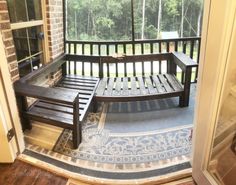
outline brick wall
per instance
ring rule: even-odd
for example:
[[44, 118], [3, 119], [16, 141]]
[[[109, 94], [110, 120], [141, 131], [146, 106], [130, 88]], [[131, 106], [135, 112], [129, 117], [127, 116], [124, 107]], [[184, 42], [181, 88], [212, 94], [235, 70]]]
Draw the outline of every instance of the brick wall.
[[10, 28], [10, 20], [8, 12], [7, 4], [6, 0], [0, 0], [0, 29], [2, 36], [3, 42], [5, 46], [5, 50], [7, 58], [9, 69], [11, 76], [13, 82], [19, 79], [18, 63], [17, 62], [14, 44], [12, 34], [12, 32]]
[[48, 36], [48, 43], [49, 49], [50, 61], [54, 59], [64, 53], [64, 47], [63, 20], [63, 1], [61, 0], [46, 0], [46, 11]]
[[[64, 53], [63, 22], [63, 1], [61, 0], [46, 0], [46, 25], [48, 32], [48, 47], [49, 52], [50, 60], [51, 61], [59, 56], [63, 53]], [[11, 76], [13, 82], [19, 79], [18, 63], [17, 62], [12, 32], [10, 28], [10, 20], [8, 12], [7, 1], [5, 0], [0, 0], [0, 30], [2, 34], [3, 40], [5, 46], [5, 50], [7, 58], [9, 69]]]

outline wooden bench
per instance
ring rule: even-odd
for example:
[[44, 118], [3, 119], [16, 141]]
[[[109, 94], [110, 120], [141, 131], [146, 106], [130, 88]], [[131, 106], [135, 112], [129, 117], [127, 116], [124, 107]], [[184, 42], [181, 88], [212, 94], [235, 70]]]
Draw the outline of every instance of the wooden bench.
[[[81, 141], [81, 126], [85, 119], [93, 100], [94, 106], [94, 110], [96, 110], [98, 101], [110, 102], [123, 101], [121, 102], [132, 101], [137, 101], [161, 98], [174, 97], [180, 97], [179, 103], [180, 107], [188, 106], [189, 102], [189, 98], [192, 68], [198, 66], [193, 60], [181, 53], [172, 53], [143, 55], [125, 56], [120, 58], [116, 58], [108, 56], [89, 56], [69, 55], [63, 56], [57, 60], [22, 78], [14, 84], [23, 129], [31, 129], [31, 124], [30, 120], [34, 120], [64, 128], [73, 130], [73, 145], [76, 149]], [[62, 71], [62, 78], [52, 87], [43, 87], [39, 86], [40, 82], [47, 80], [60, 68]], [[182, 79], [181, 83], [176, 76], [177, 72], [177, 65], [182, 71]], [[37, 98], [33, 105], [27, 105], [27, 97]], [[147, 63], [150, 69], [147, 69]], [[86, 72], [85, 68], [89, 68]], [[78, 72], [80, 69], [81, 73]]]
[[[173, 52], [175, 53], [159, 54], [148, 55], [132, 56], [127, 56], [118, 59], [110, 57], [107, 57], [102, 60], [102, 70], [106, 66], [112, 65], [116, 65], [115, 77], [111, 77], [111, 76], [108, 72], [109, 70], [106, 71], [107, 74], [103, 73], [98, 86], [95, 97], [96, 101], [113, 102], [119, 102], [148, 100], [153, 99], [173, 97], [180, 97], [179, 106], [184, 107], [189, 105], [189, 97], [191, 80], [192, 68], [198, 66], [195, 62], [184, 54], [183, 53]], [[153, 69], [153, 61], [167, 61], [166, 73], [160, 74], [154, 74]], [[124, 76], [119, 78], [118, 65], [117, 67], [118, 62], [119, 64], [123, 63], [124, 67]], [[177, 73], [176, 68], [177, 65], [182, 71], [182, 83], [178, 80], [176, 76]], [[150, 69], [150, 73], [146, 75], [144, 62], [149, 62], [151, 66]], [[142, 69], [141, 74], [137, 75], [137, 67], [134, 65], [138, 62], [141, 63], [141, 67]], [[129, 68], [128, 70], [128, 64], [131, 64]], [[131, 74], [128, 74], [128, 71], [131, 71]], [[102, 76], [106, 75], [106, 77]]]
[[[31, 124], [30, 120], [33, 120], [60, 127], [70, 129], [72, 130], [73, 140], [73, 144], [74, 148], [77, 148], [81, 141], [81, 126], [85, 119], [92, 101], [95, 90], [98, 83], [98, 78], [89, 78], [89, 79], [77, 76], [76, 79], [71, 78], [68, 76], [63, 77], [60, 83], [61, 85], [62, 83], [66, 86], [59, 85], [54, 87], [42, 87], [34, 84], [43, 79], [47, 78], [52, 73], [65, 63], [64, 57], [53, 63], [42, 68], [23, 78], [15, 83], [14, 86], [18, 103], [19, 111], [20, 112], [23, 129], [31, 129]], [[28, 105], [26, 97], [36, 98], [37, 99], [32, 105]], [[68, 89], [67, 84], [67, 78], [76, 83]]]

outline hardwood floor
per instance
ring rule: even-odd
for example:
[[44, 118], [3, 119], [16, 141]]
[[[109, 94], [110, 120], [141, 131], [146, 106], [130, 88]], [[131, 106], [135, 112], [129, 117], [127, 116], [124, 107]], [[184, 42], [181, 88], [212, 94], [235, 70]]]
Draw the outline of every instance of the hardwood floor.
[[12, 164], [0, 164], [0, 184], [5, 185], [66, 185], [67, 181], [67, 179], [56, 175], [45, 170], [35, 167], [31, 165], [18, 160], [17, 160]]
[[[12, 164], [0, 164], [0, 184], [3, 185], [90, 185], [79, 181], [69, 180], [63, 177], [58, 176], [52, 173], [42, 169], [36, 167], [24, 162], [17, 160]], [[185, 179], [165, 184], [166, 185], [195, 185], [191, 178], [186, 178], [186, 181]]]

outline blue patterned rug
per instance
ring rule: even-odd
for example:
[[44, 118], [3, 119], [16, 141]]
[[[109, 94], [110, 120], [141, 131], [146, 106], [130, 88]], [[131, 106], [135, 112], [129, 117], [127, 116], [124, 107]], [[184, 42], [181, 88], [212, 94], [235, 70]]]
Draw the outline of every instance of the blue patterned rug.
[[83, 125], [82, 142], [77, 150], [73, 150], [72, 143], [72, 131], [65, 129], [58, 140], [54, 148], [54, 151], [77, 159], [102, 163], [124, 164], [137, 163], [144, 163], [169, 159], [172, 159], [178, 157], [185, 156], [189, 157], [191, 151], [192, 127], [191, 125], [185, 125], [177, 127], [167, 129], [157, 130], [146, 132], [122, 133], [115, 133], [103, 128], [104, 129], [99, 129], [98, 125], [98, 121], [100, 116], [98, 112], [97, 114], [92, 113], [88, 115], [88, 119], [85, 125]]
[[[191, 86], [190, 106], [183, 108], [179, 108], [178, 103], [178, 98], [173, 98], [140, 102], [118, 103], [112, 103], [101, 106], [98, 113], [89, 113], [87, 120], [82, 127], [82, 142], [77, 150], [72, 150], [72, 131], [65, 129], [58, 140], [54, 148], [54, 151], [74, 158], [101, 163], [123, 164], [140, 163], [144, 163], [173, 159], [184, 156], [189, 157], [191, 152], [192, 126], [195, 100], [195, 91], [196, 85]], [[105, 110], [103, 106], [107, 106]]]

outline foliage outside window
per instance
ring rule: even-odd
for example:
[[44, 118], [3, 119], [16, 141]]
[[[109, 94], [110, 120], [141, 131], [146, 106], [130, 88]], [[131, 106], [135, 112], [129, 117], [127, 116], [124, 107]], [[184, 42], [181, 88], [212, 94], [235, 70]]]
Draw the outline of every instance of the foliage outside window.
[[[42, 34], [43, 26], [42, 18], [41, 1], [39, 0], [25, 0], [21, 1], [17, 0], [8, 0], [8, 6], [13, 35], [14, 42], [18, 64], [19, 72], [21, 77], [27, 74], [40, 67], [43, 62], [43, 45], [42, 41], [43, 37], [43, 32]], [[40, 20], [42, 22], [36, 22]]]
[[[132, 40], [132, 38], [137, 39], [154, 39], [161, 38], [161, 32], [177, 31], [180, 37], [200, 36], [202, 13], [202, 0], [119, 0], [121, 1], [113, 0], [66, 0], [66, 24], [67, 32], [66, 34], [67, 40], [94, 40], [98, 41], [107, 40]], [[134, 14], [133, 19], [131, 11], [133, 5]], [[132, 22], [134, 25], [134, 30], [132, 30]], [[135, 35], [131, 35], [133, 31]]]

